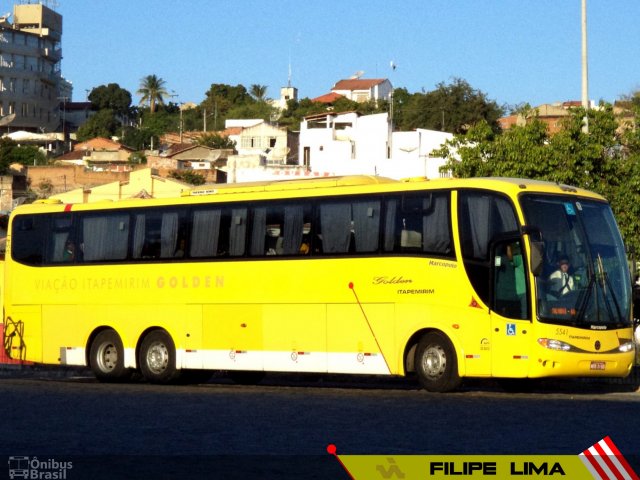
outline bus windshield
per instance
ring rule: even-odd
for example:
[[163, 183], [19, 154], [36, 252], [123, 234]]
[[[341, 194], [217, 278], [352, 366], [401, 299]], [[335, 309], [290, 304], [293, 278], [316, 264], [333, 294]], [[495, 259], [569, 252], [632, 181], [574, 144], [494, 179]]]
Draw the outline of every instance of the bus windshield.
[[618, 231], [612, 211], [607, 203], [589, 200], [547, 195], [522, 195], [521, 201], [527, 225], [540, 231], [544, 247], [544, 270], [536, 279], [538, 315], [541, 322], [555, 323], [591, 329], [611, 329], [629, 325], [630, 320], [631, 296], [630, 275], [626, 259], [624, 245]]

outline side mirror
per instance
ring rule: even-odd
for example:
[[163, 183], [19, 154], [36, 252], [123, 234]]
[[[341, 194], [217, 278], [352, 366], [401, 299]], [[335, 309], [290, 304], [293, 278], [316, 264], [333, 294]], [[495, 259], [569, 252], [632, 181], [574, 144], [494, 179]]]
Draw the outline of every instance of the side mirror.
[[532, 239], [530, 243], [531, 247], [531, 257], [530, 261], [531, 265], [531, 271], [534, 276], [539, 276], [542, 274], [544, 263], [544, 245], [542, 241], [533, 240]]

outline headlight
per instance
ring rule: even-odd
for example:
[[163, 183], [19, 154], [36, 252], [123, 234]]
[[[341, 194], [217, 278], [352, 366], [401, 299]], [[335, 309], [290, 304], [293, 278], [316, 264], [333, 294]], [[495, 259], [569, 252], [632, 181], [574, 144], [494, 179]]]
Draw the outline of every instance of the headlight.
[[564, 342], [554, 339], [540, 338], [536, 341], [542, 346], [549, 349], [561, 351], [567, 351], [571, 350], [571, 346]]
[[632, 342], [627, 342], [619, 346], [619, 351], [625, 353], [634, 350], [634, 343]]

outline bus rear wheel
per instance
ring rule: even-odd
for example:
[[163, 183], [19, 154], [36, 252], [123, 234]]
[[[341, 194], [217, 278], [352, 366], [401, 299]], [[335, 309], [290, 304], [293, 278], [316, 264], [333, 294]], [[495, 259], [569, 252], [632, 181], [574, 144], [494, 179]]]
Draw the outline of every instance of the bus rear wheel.
[[431, 392], [448, 392], [456, 389], [461, 384], [461, 379], [458, 373], [456, 355], [454, 347], [446, 336], [438, 332], [432, 332], [423, 336], [418, 345], [415, 358], [415, 366], [418, 378], [423, 388]]
[[141, 372], [145, 379], [151, 383], [165, 384], [174, 382], [178, 379], [180, 372], [176, 367], [176, 355], [175, 346], [173, 341], [169, 334], [162, 330], [154, 330], [145, 336], [142, 342], [139, 353], [139, 367]]
[[89, 364], [94, 374], [98, 380], [105, 382], [114, 382], [127, 380], [131, 374], [131, 370], [124, 367], [124, 350], [122, 342], [118, 334], [112, 330], [102, 330], [95, 338], [91, 344]]

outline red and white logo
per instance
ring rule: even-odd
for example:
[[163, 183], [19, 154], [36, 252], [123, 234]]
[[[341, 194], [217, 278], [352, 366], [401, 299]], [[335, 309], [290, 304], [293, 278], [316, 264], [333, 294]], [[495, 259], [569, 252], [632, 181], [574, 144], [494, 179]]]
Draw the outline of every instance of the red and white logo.
[[579, 455], [581, 460], [595, 479], [606, 480], [612, 480], [616, 479], [623, 480], [640, 480], [640, 479], [617, 448], [609, 436], [607, 436], [584, 451]]

